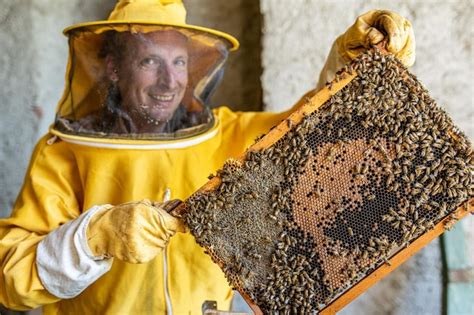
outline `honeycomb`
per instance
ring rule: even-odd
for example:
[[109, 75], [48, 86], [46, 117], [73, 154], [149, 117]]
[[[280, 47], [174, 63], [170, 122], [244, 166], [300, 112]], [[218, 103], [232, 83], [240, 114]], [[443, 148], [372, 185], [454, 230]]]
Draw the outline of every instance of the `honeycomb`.
[[197, 192], [186, 201], [187, 210], [183, 217], [197, 241], [221, 267], [231, 285], [248, 296], [265, 313], [303, 314], [316, 313], [383, 264], [390, 264], [390, 257], [436, 225], [441, 220], [474, 195], [474, 154], [468, 139], [455, 127], [446, 113], [432, 100], [423, 86], [398, 60], [375, 49], [362, 55], [344, 69], [344, 73], [357, 72], [357, 76], [318, 110], [306, 116], [297, 124], [288, 123], [289, 131], [271, 146], [259, 151], [248, 151], [243, 160], [228, 160], [217, 175], [220, 181], [215, 189]]

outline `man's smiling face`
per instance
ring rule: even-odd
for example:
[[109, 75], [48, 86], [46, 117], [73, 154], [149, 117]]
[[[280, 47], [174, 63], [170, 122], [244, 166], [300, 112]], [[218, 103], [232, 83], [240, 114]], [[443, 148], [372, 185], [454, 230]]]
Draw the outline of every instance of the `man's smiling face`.
[[141, 113], [155, 121], [166, 122], [171, 118], [183, 99], [188, 82], [188, 57], [187, 38], [175, 31], [159, 31], [139, 35], [129, 34], [126, 51], [116, 70], [119, 78], [117, 82], [121, 95], [123, 108], [132, 113], [137, 112]]

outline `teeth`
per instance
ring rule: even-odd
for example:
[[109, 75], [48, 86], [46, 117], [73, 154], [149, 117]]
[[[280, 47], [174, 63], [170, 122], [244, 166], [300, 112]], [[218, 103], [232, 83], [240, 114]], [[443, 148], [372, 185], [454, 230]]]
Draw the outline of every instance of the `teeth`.
[[173, 95], [168, 96], [160, 95], [149, 95], [154, 99], [160, 101], [171, 101], [173, 99]]

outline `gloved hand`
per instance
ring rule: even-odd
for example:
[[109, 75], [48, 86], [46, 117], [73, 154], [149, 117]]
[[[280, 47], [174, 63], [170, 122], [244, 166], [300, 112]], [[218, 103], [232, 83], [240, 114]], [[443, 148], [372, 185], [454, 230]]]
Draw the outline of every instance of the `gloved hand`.
[[394, 12], [383, 10], [372, 10], [356, 18], [356, 22], [343, 34], [336, 41], [339, 49], [339, 53], [347, 63], [372, 45], [378, 44], [383, 40], [387, 41], [385, 49], [395, 55], [405, 66], [409, 67], [413, 65], [415, 61], [415, 41], [414, 34], [411, 23], [406, 19]]
[[318, 82], [315, 91], [319, 91], [326, 83], [331, 81], [335, 78], [335, 74], [346, 64], [373, 45], [379, 44], [384, 39], [386, 42], [385, 49], [396, 56], [405, 66], [409, 67], [413, 65], [415, 61], [415, 40], [413, 30], [410, 22], [394, 12], [378, 10], [372, 10], [358, 17], [356, 21], [344, 34], [340, 35], [334, 43], [328, 56], [325, 64], [320, 74]]
[[181, 220], [169, 214], [164, 208], [170, 207], [170, 205], [176, 205], [176, 201], [172, 201], [162, 204], [153, 204], [147, 200], [128, 203], [116, 206], [108, 206], [94, 214], [91, 219], [87, 229], [87, 241], [90, 249], [95, 256], [110, 257], [114, 257], [125, 262], [136, 263], [144, 263], [152, 259], [165, 247], [171, 236], [178, 232], [185, 232], [185, 228]]

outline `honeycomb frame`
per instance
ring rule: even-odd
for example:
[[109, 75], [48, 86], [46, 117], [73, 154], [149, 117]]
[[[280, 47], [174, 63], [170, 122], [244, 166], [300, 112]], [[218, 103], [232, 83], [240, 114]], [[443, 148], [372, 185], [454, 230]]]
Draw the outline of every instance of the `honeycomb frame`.
[[384, 268], [387, 273], [399, 264], [403, 252], [413, 254], [420, 249], [420, 241], [427, 242], [468, 212], [456, 209], [473, 197], [473, 176], [474, 166], [472, 148], [468, 140], [453, 124], [449, 117], [438, 107], [415, 77], [396, 59], [375, 49], [361, 56], [339, 73], [335, 80], [251, 147], [241, 159], [227, 161], [214, 179], [188, 199], [183, 217], [197, 241], [222, 268], [232, 286], [239, 290], [256, 312], [303, 314], [329, 310], [345, 305], [350, 299], [345, 297], [368, 288], [361, 283], [374, 283], [374, 272]]

